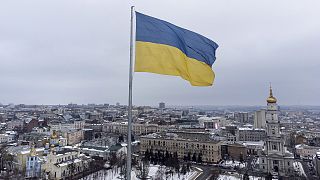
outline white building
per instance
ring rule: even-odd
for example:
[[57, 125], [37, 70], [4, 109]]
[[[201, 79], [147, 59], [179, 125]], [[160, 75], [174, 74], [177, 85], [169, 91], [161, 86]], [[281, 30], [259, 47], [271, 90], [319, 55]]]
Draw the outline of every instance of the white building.
[[7, 143], [15, 141], [14, 140], [14, 135], [5, 133], [6, 134], [0, 134], [0, 143]]
[[[134, 123], [133, 125], [132, 123], [132, 128], [133, 134], [137, 135], [153, 133], [158, 132], [162, 132], [167, 131], [170, 127], [171, 126], [154, 124], [144, 123], [145, 124]], [[103, 131], [105, 132], [112, 133], [127, 134], [128, 125], [127, 122], [120, 122], [122, 123], [116, 122], [108, 122], [103, 124]]]
[[261, 109], [261, 110], [255, 112], [254, 119], [254, 128], [265, 129], [266, 129], [266, 111], [265, 109]]
[[219, 129], [221, 127], [225, 126], [227, 123], [226, 118], [222, 117], [208, 117], [205, 116], [198, 118], [198, 120], [200, 127], [208, 129]]
[[284, 145], [284, 139], [282, 139], [280, 131], [280, 121], [278, 118], [279, 109], [278, 111], [277, 99], [273, 96], [271, 86], [270, 88], [270, 95], [267, 99], [266, 123], [267, 127], [267, 140], [266, 138], [264, 149], [259, 157], [259, 165], [261, 171], [267, 173], [272, 173], [270, 174], [276, 173], [281, 176], [286, 176], [295, 171], [293, 166], [294, 160], [293, 154], [287, 151]]

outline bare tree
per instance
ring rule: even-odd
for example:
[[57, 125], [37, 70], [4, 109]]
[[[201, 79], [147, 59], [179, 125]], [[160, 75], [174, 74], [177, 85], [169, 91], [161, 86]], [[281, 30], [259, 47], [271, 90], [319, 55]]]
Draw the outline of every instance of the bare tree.
[[139, 178], [142, 180], [146, 180], [148, 177], [150, 164], [148, 163], [150, 162], [145, 159], [143, 159], [139, 164], [137, 168], [137, 169], [139, 172]]

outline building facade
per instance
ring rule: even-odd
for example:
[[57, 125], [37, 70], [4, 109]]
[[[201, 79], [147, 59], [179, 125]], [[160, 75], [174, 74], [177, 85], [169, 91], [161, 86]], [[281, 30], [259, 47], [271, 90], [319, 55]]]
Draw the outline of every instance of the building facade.
[[280, 131], [280, 121], [278, 118], [279, 109], [277, 103], [277, 99], [273, 95], [271, 87], [270, 88], [270, 95], [267, 99], [266, 123], [267, 129], [267, 138], [265, 141], [265, 146], [263, 151], [259, 158], [259, 163], [260, 169], [262, 172], [274, 174], [275, 173], [281, 176], [286, 176], [294, 172], [293, 163], [294, 161], [292, 153], [288, 152], [284, 146], [284, 139], [282, 139]]
[[[132, 130], [133, 134], [138, 135], [143, 135], [151, 133], [155, 133], [167, 131], [168, 130], [170, 126], [163, 126], [156, 124], [147, 124], [149, 123], [141, 124], [136, 123], [132, 124]], [[117, 122], [108, 122], [110, 123], [105, 123], [103, 126], [103, 131], [108, 133], [127, 134], [128, 126], [126, 122], [119, 123]]]
[[265, 140], [266, 138], [266, 131], [264, 129], [260, 129], [244, 128], [239, 128], [238, 131], [237, 136], [238, 134], [238, 141], [258, 141]]
[[249, 116], [247, 112], [238, 112], [234, 114], [234, 117], [235, 121], [242, 123], [248, 123], [249, 121]]
[[163, 151], [163, 152], [167, 151], [171, 153], [175, 153], [175, 151], [178, 155], [178, 158], [182, 159], [188, 156], [188, 154], [192, 156], [194, 153], [197, 157], [200, 153], [202, 156], [202, 162], [215, 163], [222, 159], [221, 158], [221, 154], [220, 149], [221, 143], [217, 141], [205, 141], [207, 142], [202, 141], [188, 140], [180, 138], [175, 137], [175, 138], [171, 137], [153, 136], [154, 134], [152, 135], [142, 136], [140, 139], [140, 150], [142, 154], [148, 150], [151, 150], [155, 152], [159, 151]]
[[262, 109], [257, 111], [256, 111], [254, 115], [254, 128], [262, 129], [266, 129], [266, 110]]

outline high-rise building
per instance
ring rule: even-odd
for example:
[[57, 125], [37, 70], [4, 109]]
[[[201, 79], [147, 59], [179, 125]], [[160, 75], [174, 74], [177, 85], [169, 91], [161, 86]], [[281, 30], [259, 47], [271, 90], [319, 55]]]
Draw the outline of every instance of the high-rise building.
[[162, 109], [166, 108], [165, 107], [165, 103], [164, 102], [160, 102], [159, 104], [159, 108]]
[[278, 110], [277, 99], [273, 95], [271, 87], [270, 88], [270, 95], [267, 99], [266, 121], [267, 133], [267, 138], [265, 142], [265, 146], [264, 149], [259, 157], [259, 165], [262, 172], [274, 174], [275, 173], [281, 176], [287, 176], [292, 173], [294, 173], [294, 168], [293, 166], [294, 158], [293, 154], [286, 150], [284, 146], [284, 140], [281, 136], [280, 127], [280, 121], [278, 118], [279, 108]]
[[234, 114], [235, 121], [242, 123], [248, 123], [249, 119], [248, 113], [246, 112], [238, 112]]
[[266, 111], [265, 109], [261, 109], [261, 110], [256, 111], [254, 115], [254, 128], [257, 129], [266, 129]]

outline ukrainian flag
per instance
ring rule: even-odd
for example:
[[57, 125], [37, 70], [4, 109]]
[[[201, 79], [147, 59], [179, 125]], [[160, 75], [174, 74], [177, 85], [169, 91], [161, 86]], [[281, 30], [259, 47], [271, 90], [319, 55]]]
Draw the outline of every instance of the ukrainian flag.
[[188, 30], [184, 29], [162, 20], [158, 19], [136, 12], [136, 51], [135, 72], [148, 72], [160, 74], [179, 76], [188, 81], [194, 86], [211, 86], [213, 83], [215, 75], [211, 67], [215, 60], [215, 52], [218, 46], [215, 42], [203, 36]]

